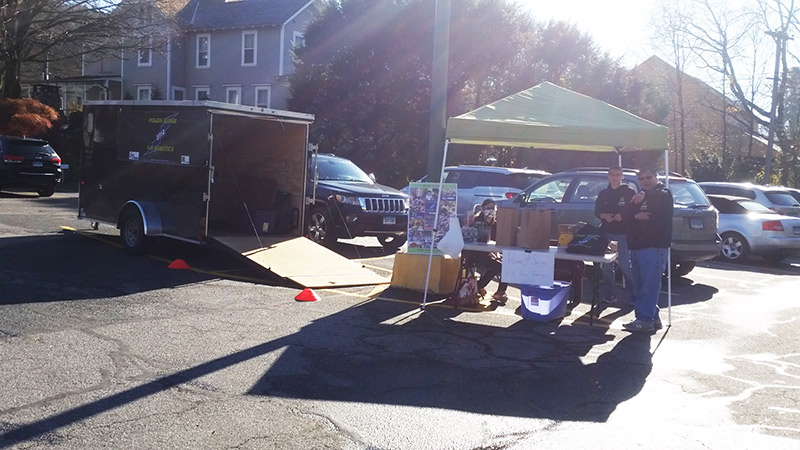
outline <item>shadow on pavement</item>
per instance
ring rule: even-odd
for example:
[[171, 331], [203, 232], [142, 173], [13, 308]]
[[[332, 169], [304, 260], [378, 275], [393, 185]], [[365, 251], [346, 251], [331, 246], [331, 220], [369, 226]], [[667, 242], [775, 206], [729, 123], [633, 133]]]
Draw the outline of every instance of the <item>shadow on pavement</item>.
[[619, 404], [640, 392], [652, 368], [649, 336], [629, 335], [591, 363], [582, 361], [595, 346], [607, 344], [615, 339], [602, 327], [518, 321], [509, 327], [501, 327], [466, 323], [452, 320], [463, 311], [450, 308], [430, 308], [420, 311], [416, 306], [392, 301], [369, 300], [309, 324], [296, 333], [254, 346], [174, 373], [109, 396], [12, 429], [8, 423], [0, 437], [0, 448], [45, 436], [60, 428], [278, 350], [284, 350], [260, 380], [253, 380], [250, 395], [428, 407], [507, 416], [597, 422], [606, 421]]
[[165, 270], [164, 265], [143, 256], [133, 256], [116, 249], [109, 249], [107, 245], [78, 236], [72, 233], [57, 235], [1, 238], [0, 243], [0, 283], [2, 287], [1, 304], [29, 303], [114, 297], [152, 290], [194, 283], [212, 278], [208, 275], [187, 271]]
[[[168, 240], [156, 240], [147, 255], [130, 255], [120, 248], [118, 236], [96, 234], [88, 238], [71, 231], [64, 231], [59, 234], [0, 238], [0, 284], [2, 288], [0, 304], [7, 304], [111, 298], [142, 292], [190, 284], [222, 277], [245, 278], [249, 281], [278, 285], [288, 285], [283, 279], [278, 279], [263, 269], [251, 268], [240, 259], [208, 246], [199, 246]], [[177, 258], [184, 259], [194, 270], [170, 270], [165, 267]]]
[[[430, 308], [408, 320], [409, 306], [382, 302], [371, 302], [311, 324], [293, 337], [293, 343], [250, 392], [256, 395], [443, 408], [476, 413], [557, 420], [604, 422], [621, 402], [631, 398], [640, 391], [652, 368], [649, 336], [628, 335], [593, 363], [585, 364], [582, 360], [594, 346], [606, 344], [615, 338], [602, 327], [519, 321], [507, 329], [450, 320], [459, 310]], [[392, 318], [402, 322], [392, 324]]]

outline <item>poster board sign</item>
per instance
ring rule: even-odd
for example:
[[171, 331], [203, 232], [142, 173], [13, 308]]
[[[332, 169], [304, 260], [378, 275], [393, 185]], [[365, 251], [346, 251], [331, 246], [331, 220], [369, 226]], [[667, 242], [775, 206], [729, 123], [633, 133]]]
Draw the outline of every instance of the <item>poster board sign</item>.
[[[456, 218], [457, 196], [457, 183], [443, 183], [438, 220], [436, 216], [436, 209], [439, 190], [439, 183], [410, 183], [409, 188], [408, 253], [428, 254], [433, 245], [433, 254], [441, 255], [443, 253], [435, 247], [449, 229], [450, 218]], [[436, 229], [436, 235], [433, 237], [434, 229]]]
[[509, 250], [502, 251], [502, 262], [501, 280], [506, 283], [515, 284], [553, 286], [554, 275], [555, 257], [556, 249], [540, 250]]

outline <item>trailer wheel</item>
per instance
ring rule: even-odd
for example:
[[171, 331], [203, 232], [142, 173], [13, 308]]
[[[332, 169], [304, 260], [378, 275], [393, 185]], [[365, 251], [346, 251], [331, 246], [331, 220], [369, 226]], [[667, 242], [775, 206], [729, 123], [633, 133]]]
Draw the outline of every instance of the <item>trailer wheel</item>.
[[329, 244], [335, 242], [337, 238], [333, 223], [325, 207], [316, 207], [311, 210], [306, 229], [306, 234], [308, 238], [317, 243], [322, 244]]
[[146, 237], [144, 233], [144, 225], [140, 214], [134, 210], [130, 210], [125, 213], [121, 222], [120, 233], [123, 247], [127, 252], [135, 254], [140, 254], [144, 252], [145, 241]]

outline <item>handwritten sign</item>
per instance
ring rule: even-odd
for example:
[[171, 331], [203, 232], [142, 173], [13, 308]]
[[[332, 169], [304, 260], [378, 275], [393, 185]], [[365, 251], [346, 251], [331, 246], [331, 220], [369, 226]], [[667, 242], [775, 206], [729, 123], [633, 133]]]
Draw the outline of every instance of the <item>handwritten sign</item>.
[[514, 284], [540, 285], [547, 286], [553, 285], [553, 280], [555, 260], [555, 249], [548, 250], [503, 250], [501, 281]]

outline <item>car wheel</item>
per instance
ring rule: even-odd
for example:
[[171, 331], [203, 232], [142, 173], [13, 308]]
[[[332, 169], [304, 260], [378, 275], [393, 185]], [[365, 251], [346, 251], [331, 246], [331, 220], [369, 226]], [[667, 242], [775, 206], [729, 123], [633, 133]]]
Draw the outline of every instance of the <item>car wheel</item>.
[[696, 263], [693, 261], [682, 261], [684, 262], [679, 262], [672, 265], [672, 273], [677, 276], [685, 276], [689, 274], [695, 267]]
[[40, 197], [49, 197], [53, 195], [56, 188], [54, 184], [50, 186], [40, 188], [37, 192]]
[[392, 249], [397, 250], [407, 241], [407, 237], [404, 233], [403, 235], [397, 235], [379, 236], [378, 239], [382, 246], [387, 249]]
[[121, 222], [120, 232], [123, 248], [128, 252], [134, 254], [144, 253], [144, 249], [146, 237], [144, 231], [143, 221], [138, 211], [134, 210], [130, 210], [125, 213]]
[[721, 235], [722, 241], [721, 256], [724, 260], [732, 262], [739, 262], [748, 258], [750, 251], [749, 246], [744, 238], [740, 235], [738, 233], [728, 232]]
[[335, 242], [337, 238], [333, 223], [327, 210], [325, 207], [316, 207], [311, 210], [306, 229], [306, 236], [314, 242], [322, 244], [327, 244]]
[[772, 264], [776, 264], [780, 263], [786, 259], [787, 255], [781, 251], [775, 252], [761, 255], [763, 259]]

